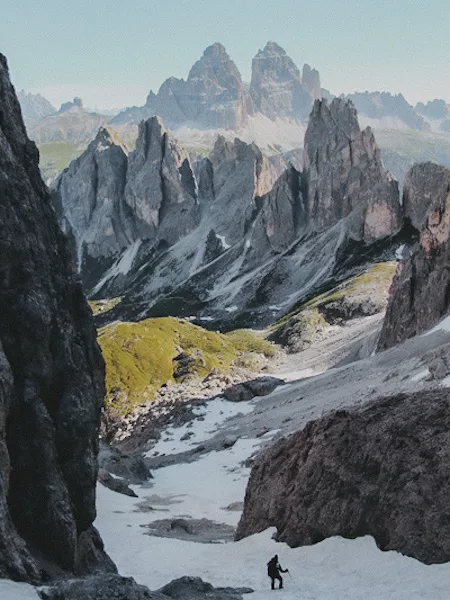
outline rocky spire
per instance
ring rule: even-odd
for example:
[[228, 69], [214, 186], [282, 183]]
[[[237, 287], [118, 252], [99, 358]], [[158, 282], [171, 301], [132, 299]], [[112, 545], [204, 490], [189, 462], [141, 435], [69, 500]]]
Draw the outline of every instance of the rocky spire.
[[159, 114], [170, 127], [176, 127], [186, 123], [197, 127], [212, 128], [223, 128], [236, 130], [243, 125], [252, 109], [251, 101], [245, 91], [240, 73], [236, 65], [230, 58], [222, 44], [216, 43], [207, 48], [200, 59], [192, 66], [187, 81], [171, 77], [163, 83], [158, 94], [150, 93], [147, 99], [146, 108], [147, 116]]
[[304, 85], [307, 89], [314, 100], [318, 100], [322, 99], [321, 85], [319, 72], [315, 69], [313, 69], [307, 64], [303, 65], [302, 77], [302, 81]]
[[123, 195], [126, 177], [128, 149], [120, 140], [112, 129], [102, 126], [95, 138], [81, 156], [70, 164], [68, 168], [58, 177], [53, 186], [53, 197], [64, 231], [73, 237], [76, 248], [78, 268], [87, 260], [101, 258], [106, 260], [111, 259], [132, 241], [134, 237], [132, 221], [127, 213]]
[[0, 287], [0, 541], [0, 576], [20, 580], [36, 581], [41, 578], [35, 554], [68, 573], [106, 569], [114, 570], [114, 566], [103, 553], [101, 540], [94, 529], [99, 420], [104, 393], [104, 367], [90, 310], [75, 272], [66, 240], [58, 226], [48, 193], [39, 175], [37, 148], [27, 138], [18, 102], [9, 79], [6, 59], [0, 54], [0, 203], [2, 208]]
[[250, 93], [256, 110], [273, 119], [277, 117], [306, 118], [310, 111], [313, 100], [313, 97], [308, 88], [303, 85], [300, 72], [292, 59], [286, 54], [285, 50], [274, 42], [268, 42], [263, 50], [259, 50], [252, 62], [252, 75], [250, 89]]
[[172, 244], [195, 227], [199, 220], [196, 182], [188, 156], [184, 150], [164, 127], [162, 120], [158, 117], [154, 117], [140, 124], [136, 148], [129, 156], [127, 178], [125, 189], [125, 201], [134, 216], [136, 230], [138, 237], [153, 240], [163, 240], [168, 244]]
[[383, 167], [379, 150], [370, 128], [360, 131], [355, 108], [350, 101], [335, 98], [330, 105], [325, 101], [316, 101], [313, 109], [305, 136], [304, 165], [304, 182], [306, 207], [309, 223], [315, 231], [324, 231], [345, 217], [349, 234], [354, 239], [369, 242], [392, 235], [400, 229], [402, 222], [397, 183]]

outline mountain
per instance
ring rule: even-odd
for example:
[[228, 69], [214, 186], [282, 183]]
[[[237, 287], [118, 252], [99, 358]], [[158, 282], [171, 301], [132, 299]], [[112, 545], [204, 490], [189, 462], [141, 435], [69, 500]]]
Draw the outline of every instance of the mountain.
[[39, 94], [28, 93], [21, 89], [17, 94], [17, 95], [21, 108], [23, 117], [27, 119], [39, 120], [55, 113], [56, 109], [51, 104], [48, 100]]
[[97, 342], [93, 319], [74, 268], [69, 247], [59, 228], [46, 187], [40, 178], [37, 147], [27, 138], [19, 104], [10, 81], [5, 57], [0, 55], [0, 191], [2, 209], [0, 291], [0, 576], [16, 580], [37, 582], [56, 573], [60, 575], [115, 572], [115, 566], [104, 552], [101, 539], [92, 524], [96, 516], [95, 503], [99, 422], [104, 393], [104, 363]]
[[236, 130], [244, 124], [248, 114], [252, 113], [251, 103], [245, 91], [241, 76], [235, 64], [230, 58], [222, 44], [216, 43], [206, 49], [201, 59], [194, 64], [189, 73], [187, 80], [169, 78], [162, 84], [157, 94], [150, 92], [144, 107], [135, 107], [125, 110], [110, 121], [112, 125], [131, 123], [137, 124], [141, 121], [155, 115], [161, 116], [170, 128], [175, 128], [185, 124], [201, 128], [223, 128]]
[[426, 121], [417, 112], [406, 100], [402, 94], [393, 95], [387, 92], [366, 92], [349, 93], [346, 97], [352, 101], [356, 108], [361, 118], [368, 120], [367, 124], [372, 126], [386, 129], [399, 128], [407, 128], [415, 130], [424, 131], [428, 128]]
[[285, 50], [274, 42], [268, 42], [264, 49], [259, 51], [252, 61], [252, 74], [249, 92], [256, 110], [266, 116], [272, 119], [279, 117], [307, 120], [314, 100], [321, 99], [320, 80], [318, 72], [305, 65], [303, 71], [303, 81], [299, 70], [291, 58], [286, 54]]
[[324, 101], [316, 101], [305, 137], [305, 169], [301, 172], [265, 157], [256, 145], [219, 137], [210, 155], [193, 163], [156, 116], [141, 124], [136, 149], [126, 157], [123, 147], [109, 135], [106, 144], [102, 132], [86, 153], [63, 172], [53, 186], [53, 197], [64, 227], [72, 230], [82, 275], [87, 291], [96, 298], [120, 296], [123, 300], [101, 318], [141, 318], [166, 315], [196, 316], [229, 327], [238, 323], [261, 323], [285, 313], [298, 301], [337, 276], [345, 261], [361, 260], [345, 250], [349, 245], [367, 248], [397, 233], [403, 225], [396, 182], [384, 171], [372, 132], [360, 131], [354, 107], [347, 101], [336, 99], [329, 105]]
[[81, 99], [76, 97], [72, 102], [68, 102], [63, 104], [58, 112], [47, 115], [37, 120], [26, 119], [25, 122], [27, 128], [27, 132], [31, 139], [37, 143], [68, 141], [76, 144], [89, 142], [93, 138], [100, 127], [107, 122], [108, 118], [107, 116], [89, 112], [84, 109]]

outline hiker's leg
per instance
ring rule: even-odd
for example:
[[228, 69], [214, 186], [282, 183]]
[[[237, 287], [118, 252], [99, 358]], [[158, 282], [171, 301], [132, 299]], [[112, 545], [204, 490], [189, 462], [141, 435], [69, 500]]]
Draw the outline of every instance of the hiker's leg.
[[271, 589], [274, 590], [275, 588], [275, 580], [272, 576], [271, 578]]
[[283, 587], [283, 580], [280, 574], [278, 578], [279, 580], [279, 589], [282, 589]]

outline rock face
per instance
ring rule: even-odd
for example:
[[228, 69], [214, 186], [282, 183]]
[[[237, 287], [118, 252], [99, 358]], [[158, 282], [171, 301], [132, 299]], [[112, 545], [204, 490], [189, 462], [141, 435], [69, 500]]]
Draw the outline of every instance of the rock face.
[[199, 220], [196, 185], [188, 156], [164, 128], [160, 119], [155, 117], [141, 124], [135, 151], [128, 156], [127, 149], [109, 128], [102, 128], [87, 150], [60, 175], [52, 187], [53, 202], [57, 210], [62, 228], [73, 238], [76, 250], [77, 262], [87, 289], [92, 289], [106, 271], [113, 266], [114, 275], [121, 279], [130, 269], [142, 241], [150, 239], [152, 247], [161, 244], [166, 247], [175, 243], [179, 238], [195, 228]]
[[191, 165], [187, 155], [164, 128], [162, 121], [158, 116], [140, 124], [136, 150], [129, 156], [125, 194], [125, 201], [135, 220], [137, 234], [139, 238], [157, 238], [166, 244], [171, 245], [195, 227], [198, 222], [198, 212], [196, 186]]
[[[335, 99], [330, 106], [324, 101], [317, 101], [307, 130], [304, 172], [265, 157], [256, 145], [219, 136], [209, 157], [192, 162], [156, 116], [142, 123], [135, 151], [125, 160], [124, 151], [111, 142], [98, 141], [59, 178], [55, 185], [55, 205], [69, 207], [63, 219], [71, 222], [84, 282], [89, 294], [97, 298], [122, 296], [122, 301], [101, 317], [102, 322], [117, 318], [140, 319], [152, 316], [197, 316], [225, 327], [272, 321], [339, 272], [343, 260], [350, 261], [346, 246], [361, 244], [366, 251], [371, 244], [378, 243], [376, 252], [385, 252], [384, 242], [400, 230], [403, 221], [397, 186], [384, 169], [371, 130], [361, 132], [352, 103]], [[114, 167], [112, 157], [120, 157], [120, 167]]]
[[73, 161], [54, 184], [55, 201], [64, 231], [73, 236], [77, 252], [77, 260], [79, 268], [86, 260], [101, 258], [108, 260], [130, 244], [135, 238], [132, 221], [127, 213], [127, 208], [124, 202], [124, 187], [126, 179], [128, 150], [108, 128], [101, 128], [95, 139], [79, 159]]
[[46, 189], [39, 175], [37, 149], [27, 138], [16, 96], [9, 80], [6, 59], [0, 54], [0, 192], [1, 220], [0, 249], [2, 258], [0, 276], [0, 576], [20, 580], [37, 581], [41, 574], [36, 556], [45, 557], [47, 563], [67, 572], [83, 573], [115, 568], [102, 549], [102, 543], [92, 524], [95, 518], [95, 493], [100, 412], [104, 394], [104, 367], [90, 310], [84, 297], [80, 281], [75, 273], [66, 239], [61, 233]]
[[350, 538], [372, 535], [381, 549], [398, 551], [428, 564], [446, 562], [450, 559], [450, 516], [448, 507], [449, 481], [450, 415], [447, 392], [443, 390], [396, 396], [377, 400], [360, 409], [340, 410], [307, 424], [305, 429], [277, 443], [255, 461], [248, 484], [243, 515], [237, 529], [237, 540], [270, 527], [277, 526], [279, 541], [287, 542], [292, 547], [314, 544], [328, 537], [339, 535]]
[[157, 94], [151, 90], [143, 107], [130, 107], [109, 121], [113, 125], [137, 124], [152, 116], [159, 115], [170, 128], [175, 129], [184, 126], [202, 129], [227, 129], [240, 132], [251, 116], [259, 113], [271, 119], [286, 118], [306, 121], [314, 100], [322, 98], [319, 72], [306, 64], [303, 69], [303, 78], [297, 66], [281, 47], [273, 42], [268, 42], [265, 48], [259, 51], [252, 63], [252, 75], [250, 89], [246, 91], [241, 75], [235, 64], [230, 58], [222, 44], [216, 43], [206, 49], [201, 59], [193, 65], [186, 80], [171, 77], [162, 84]]
[[400, 263], [391, 287], [388, 307], [378, 345], [378, 349], [385, 349], [408, 338], [421, 333], [438, 321], [449, 312], [450, 308], [448, 291], [450, 283], [448, 268], [448, 263], [450, 256], [450, 170], [430, 162], [413, 166], [406, 179], [404, 191], [404, 201], [405, 213], [413, 225], [420, 230], [420, 238], [410, 257]]
[[171, 77], [164, 82], [157, 94], [150, 92], [144, 107], [128, 109], [112, 120], [112, 124], [132, 122], [136, 123], [155, 115], [161, 116], [170, 128], [174, 128], [184, 124], [201, 128], [223, 128], [236, 130], [245, 123], [247, 117], [252, 111], [251, 101], [245, 91], [240, 73], [235, 64], [230, 58], [222, 44], [216, 43], [206, 49], [201, 59], [194, 64], [186, 81]]
[[264, 49], [259, 51], [252, 62], [252, 75], [250, 89], [250, 93], [256, 110], [272, 119], [279, 117], [286, 117], [304, 120], [308, 117], [314, 99], [321, 98], [320, 81], [318, 71], [312, 71], [309, 65], [305, 65], [304, 74], [306, 81], [302, 82], [302, 78], [299, 70], [293, 61], [280, 46], [273, 42], [268, 42]]
[[312, 226], [316, 231], [323, 231], [344, 218], [348, 225], [350, 237], [355, 240], [371, 243], [377, 239], [387, 237], [395, 233], [401, 228], [402, 220], [397, 183], [385, 170], [382, 164], [380, 153], [370, 128], [360, 131], [356, 111], [350, 101], [334, 98], [330, 105], [324, 101], [316, 101], [305, 136], [304, 183], [306, 191], [306, 211]]

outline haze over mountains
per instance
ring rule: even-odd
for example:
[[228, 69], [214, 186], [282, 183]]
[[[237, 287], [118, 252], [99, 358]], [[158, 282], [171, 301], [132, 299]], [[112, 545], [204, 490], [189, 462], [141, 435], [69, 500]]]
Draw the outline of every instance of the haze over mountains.
[[[144, 105], [126, 108], [114, 116], [98, 114], [85, 110], [81, 102], [71, 103], [57, 111], [44, 98], [23, 92], [19, 95], [29, 136], [40, 145], [42, 173], [49, 182], [74, 158], [80, 154], [95, 137], [100, 126], [109, 123], [129, 146], [133, 147], [138, 133], [138, 123], [155, 115], [161, 116], [165, 124], [188, 149], [204, 155], [211, 151], [219, 134], [231, 141], [236, 137], [248, 143], [255, 142], [266, 155], [285, 153], [302, 147], [306, 125], [314, 100], [323, 97], [332, 99], [333, 95], [321, 87], [320, 72], [306, 64], [300, 70], [283, 48], [274, 42], [269, 42], [253, 57], [250, 83], [244, 82], [238, 69], [222, 44], [216, 43], [206, 49], [202, 56], [192, 67], [186, 80], [169, 77], [156, 93], [151, 90]], [[385, 165], [402, 184], [405, 174], [415, 161], [430, 160], [450, 166], [450, 116], [449, 107], [444, 100], [432, 100], [426, 104], [410, 105], [403, 96], [382, 92], [356, 92], [347, 96], [355, 105], [362, 126], [370, 125], [375, 131]], [[301, 166], [297, 155], [294, 164]]]

